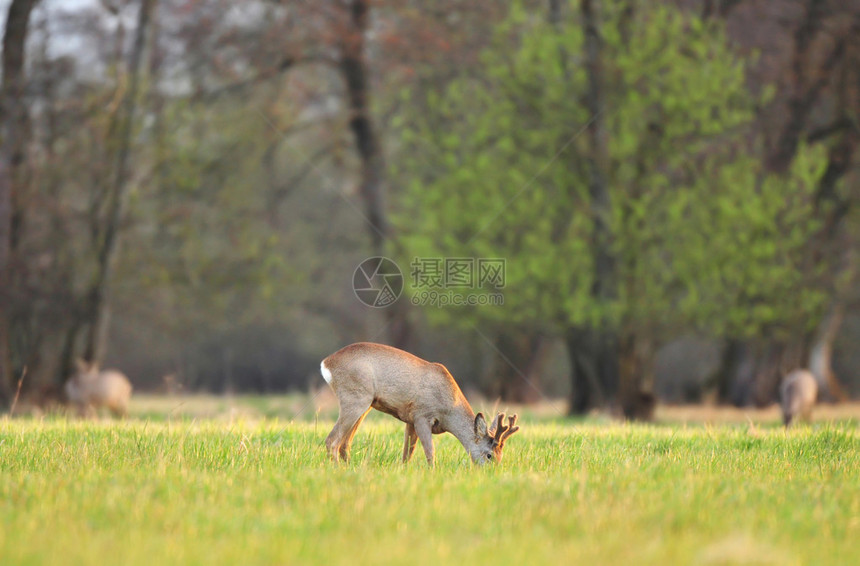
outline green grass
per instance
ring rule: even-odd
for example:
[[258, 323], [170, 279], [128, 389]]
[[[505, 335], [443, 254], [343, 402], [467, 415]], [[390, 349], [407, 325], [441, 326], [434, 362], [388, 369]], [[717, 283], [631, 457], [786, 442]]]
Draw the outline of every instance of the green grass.
[[734, 426], [680, 428], [594, 423], [523, 423], [523, 431], [509, 441], [503, 465], [479, 470], [467, 464], [465, 452], [451, 435], [437, 436], [437, 468], [427, 469], [419, 450], [411, 465], [399, 465], [403, 429], [393, 419], [382, 417], [364, 425], [355, 440], [352, 464], [337, 466], [326, 461], [322, 444], [331, 423], [239, 422], [77, 422], [61, 420], [0, 420], [0, 561], [4, 564], [351, 564], [375, 563], [406, 564], [491, 563], [510, 564], [860, 564], [860, 436], [852, 426], [824, 423], [790, 432]]

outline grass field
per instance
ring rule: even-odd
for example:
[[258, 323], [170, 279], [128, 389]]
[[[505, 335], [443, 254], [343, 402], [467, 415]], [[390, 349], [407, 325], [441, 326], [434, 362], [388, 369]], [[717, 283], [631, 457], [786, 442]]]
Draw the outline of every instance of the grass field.
[[288, 422], [281, 420], [145, 420], [81, 422], [58, 419], [2, 419], [0, 427], [0, 563], [5, 564], [396, 564], [860, 564], [860, 437], [854, 421], [822, 422], [786, 433], [774, 424], [624, 425], [603, 420], [575, 422], [525, 417], [522, 432], [509, 440], [503, 465], [481, 469], [469, 466], [465, 452], [451, 435], [437, 436], [437, 467], [429, 470], [419, 452], [406, 468], [399, 463], [403, 429], [395, 420], [379, 414], [364, 425], [355, 440], [352, 464], [337, 466], [324, 459], [323, 441], [332, 421]]

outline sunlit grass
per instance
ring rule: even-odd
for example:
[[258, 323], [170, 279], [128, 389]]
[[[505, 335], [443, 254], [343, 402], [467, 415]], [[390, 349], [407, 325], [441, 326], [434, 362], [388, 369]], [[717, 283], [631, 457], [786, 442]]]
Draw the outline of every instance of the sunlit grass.
[[284, 421], [78, 422], [61, 420], [0, 420], [0, 556], [3, 564], [207, 564], [514, 563], [665, 564], [702, 563], [841, 564], [860, 563], [860, 436], [851, 424], [822, 424], [789, 432], [739, 426], [661, 427], [598, 423], [524, 423], [522, 432], [511, 439], [502, 466], [474, 469], [457, 441], [448, 434], [437, 437], [437, 467], [428, 470], [419, 449], [409, 466], [399, 464], [403, 428], [385, 416], [364, 425], [355, 440], [352, 464], [336, 466], [326, 460], [323, 445], [331, 421], [289, 423]]

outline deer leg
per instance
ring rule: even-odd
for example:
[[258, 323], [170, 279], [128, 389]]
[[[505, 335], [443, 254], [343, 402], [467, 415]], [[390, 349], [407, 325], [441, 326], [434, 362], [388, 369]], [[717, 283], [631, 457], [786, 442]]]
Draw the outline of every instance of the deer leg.
[[370, 410], [369, 406], [368, 408], [359, 418], [344, 437], [339, 449], [339, 453], [341, 460], [348, 462], [350, 459], [350, 449], [353, 438], [355, 435], [357, 430]]
[[341, 447], [350, 434], [354, 434], [353, 427], [357, 427], [357, 425], [370, 408], [371, 400], [366, 403], [349, 402], [349, 404], [341, 403], [339, 417], [332, 430], [326, 439], [326, 447], [332, 459], [337, 462], [341, 454]]
[[408, 463], [413, 455], [416, 444], [418, 440], [418, 437], [413, 424], [407, 422], [405, 432], [405, 438], [403, 456], [403, 463]]
[[434, 449], [432, 435], [432, 430], [429, 422], [422, 419], [416, 421], [414, 424], [414, 428], [417, 435], [421, 442], [428, 464], [432, 467], [434, 464]]

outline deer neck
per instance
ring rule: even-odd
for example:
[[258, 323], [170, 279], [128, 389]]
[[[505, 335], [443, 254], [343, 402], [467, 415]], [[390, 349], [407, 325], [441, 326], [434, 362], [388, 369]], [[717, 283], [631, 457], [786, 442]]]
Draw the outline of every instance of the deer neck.
[[470, 455], [477, 450], [478, 446], [475, 434], [474, 422], [475, 420], [475, 414], [466, 401], [462, 406], [458, 407], [458, 410], [451, 413], [445, 424], [445, 429], [458, 439]]

